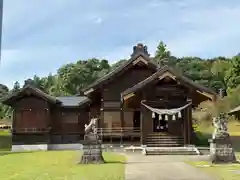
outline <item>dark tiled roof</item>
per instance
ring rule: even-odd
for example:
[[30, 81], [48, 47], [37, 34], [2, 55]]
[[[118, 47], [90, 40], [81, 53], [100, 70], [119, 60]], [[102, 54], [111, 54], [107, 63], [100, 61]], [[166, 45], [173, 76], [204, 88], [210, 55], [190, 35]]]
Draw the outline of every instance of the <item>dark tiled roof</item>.
[[182, 75], [175, 70], [167, 66], [165, 66], [161, 68], [155, 73], [151, 76], [150, 76], [144, 80], [140, 82], [132, 87], [126, 90], [122, 93], [122, 97], [123, 96], [136, 91], [139, 89], [140, 89], [160, 76], [166, 72], [169, 72], [175, 76], [179, 79], [189, 84], [199, 90], [202, 91], [206, 92], [215, 96], [217, 96], [217, 93], [211, 89], [209, 88], [207, 88], [201, 85], [196, 83], [190, 79]]
[[21, 96], [27, 91], [29, 91], [35, 95], [48, 101], [55, 104], [56, 103], [60, 103], [60, 101], [54, 97], [49, 95], [37, 88], [30, 85], [26, 85], [26, 86], [19, 90], [19, 91], [8, 94], [7, 96], [2, 99], [1, 100], [2, 103], [8, 105], [9, 105], [14, 101], [20, 96]]
[[62, 102], [62, 106], [69, 107], [79, 106], [84, 104], [90, 102], [90, 99], [85, 96], [65, 96], [63, 97], [56, 97], [58, 100]]
[[99, 85], [103, 83], [107, 80], [108, 80], [119, 73], [124, 71], [131, 67], [132, 62], [137, 59], [137, 58], [141, 56], [149, 62], [148, 67], [154, 69], [152, 70], [156, 70], [157, 69], [157, 65], [152, 62], [150, 57], [144, 53], [140, 52], [137, 52], [139, 53], [133, 55], [128, 61], [124, 63], [120, 66], [114, 70], [107, 74], [101, 78], [100, 78], [96, 81], [87, 87], [88, 88], [83, 89], [84, 92]]

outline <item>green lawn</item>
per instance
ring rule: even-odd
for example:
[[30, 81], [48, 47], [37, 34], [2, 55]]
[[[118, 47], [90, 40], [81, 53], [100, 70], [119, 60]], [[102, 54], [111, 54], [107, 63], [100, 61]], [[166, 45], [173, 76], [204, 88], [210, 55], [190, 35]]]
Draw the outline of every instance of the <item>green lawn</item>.
[[0, 155], [0, 162], [1, 166], [0, 171], [0, 179], [3, 180], [124, 180], [124, 165], [125, 157], [123, 156], [112, 153], [104, 153], [104, 158], [107, 163], [103, 164], [89, 165], [82, 165], [78, 164], [81, 156], [79, 151], [49, 151], [45, 152], [35, 152], [15, 153], [5, 154]]
[[105, 164], [93, 165], [82, 165], [78, 164], [81, 156], [80, 151], [60, 151], [34, 152], [12, 153], [10, 151], [11, 142], [11, 138], [9, 135], [9, 131], [0, 130], [0, 179], [3, 180], [124, 180], [124, 165], [125, 157], [123, 156], [112, 153], [103, 153], [104, 159], [106, 162]]
[[209, 162], [202, 161], [198, 161], [196, 162], [186, 162], [188, 163], [193, 166], [194, 166], [211, 175], [214, 177], [215, 177], [222, 180], [239, 180], [240, 178], [240, 164], [236, 164], [216, 165], [212, 164]]

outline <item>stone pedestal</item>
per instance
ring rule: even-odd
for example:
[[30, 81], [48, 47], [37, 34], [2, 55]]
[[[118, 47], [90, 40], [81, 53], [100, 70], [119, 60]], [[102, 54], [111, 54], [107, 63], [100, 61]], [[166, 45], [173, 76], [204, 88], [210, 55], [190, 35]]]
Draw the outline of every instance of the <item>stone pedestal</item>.
[[104, 163], [104, 158], [103, 160], [101, 145], [101, 141], [99, 140], [98, 139], [97, 135], [86, 135], [83, 144], [83, 155], [82, 155], [80, 163], [83, 164], [97, 164]]
[[234, 150], [232, 146], [232, 145], [229, 134], [225, 134], [221, 136], [216, 136], [214, 139], [210, 140], [210, 156], [212, 163], [235, 163], [237, 162]]

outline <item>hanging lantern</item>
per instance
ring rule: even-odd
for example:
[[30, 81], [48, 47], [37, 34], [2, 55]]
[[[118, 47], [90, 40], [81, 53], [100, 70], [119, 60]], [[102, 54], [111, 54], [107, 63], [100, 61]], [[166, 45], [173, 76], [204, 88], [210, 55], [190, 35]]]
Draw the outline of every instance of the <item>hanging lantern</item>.
[[165, 120], [168, 121], [168, 115], [165, 115]]
[[173, 114], [172, 116], [172, 120], [174, 120], [175, 122], [176, 118], [176, 114]]
[[155, 118], [155, 114], [156, 113], [152, 112], [152, 118]]
[[178, 118], [182, 118], [181, 111], [179, 111], [178, 114]]
[[159, 120], [162, 120], [162, 115], [159, 115]]

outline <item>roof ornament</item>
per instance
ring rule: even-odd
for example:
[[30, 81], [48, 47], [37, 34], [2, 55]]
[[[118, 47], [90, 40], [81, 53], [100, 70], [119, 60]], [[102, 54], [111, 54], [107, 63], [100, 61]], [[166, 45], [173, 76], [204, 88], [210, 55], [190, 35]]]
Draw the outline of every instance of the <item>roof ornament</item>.
[[149, 52], [148, 54], [147, 46], [145, 46], [141, 43], [138, 43], [137, 45], [133, 47], [133, 52], [131, 56], [133, 56], [139, 53], [142, 53], [148, 56], [150, 56]]
[[35, 87], [35, 83], [34, 80], [30, 79], [28, 79], [24, 81], [24, 87], [28, 85], [30, 85], [34, 87]]

